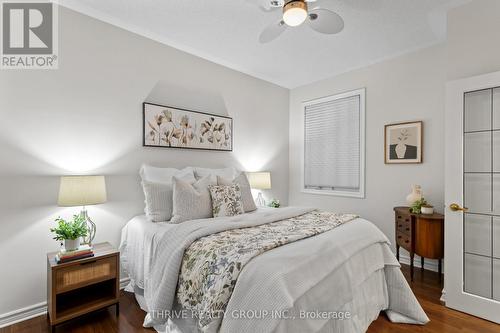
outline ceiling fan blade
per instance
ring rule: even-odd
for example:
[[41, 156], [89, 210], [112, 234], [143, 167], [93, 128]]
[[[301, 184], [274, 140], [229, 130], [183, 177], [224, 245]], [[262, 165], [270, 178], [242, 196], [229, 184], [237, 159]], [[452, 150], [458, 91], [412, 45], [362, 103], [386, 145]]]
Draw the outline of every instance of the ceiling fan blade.
[[309, 23], [312, 28], [317, 31], [321, 33], [328, 34], [334, 34], [338, 33], [342, 31], [344, 27], [344, 22], [341, 16], [334, 12], [327, 9], [321, 8], [316, 8], [309, 11]]
[[266, 28], [264, 29], [259, 38], [260, 43], [266, 43], [270, 42], [278, 37], [285, 31], [287, 27], [284, 21], [282, 19], [280, 22], [274, 23]]
[[245, 0], [249, 3], [251, 3], [258, 6], [259, 9], [264, 12], [270, 12], [282, 7], [279, 6], [279, 3], [272, 2], [274, 1], [272, 0]]

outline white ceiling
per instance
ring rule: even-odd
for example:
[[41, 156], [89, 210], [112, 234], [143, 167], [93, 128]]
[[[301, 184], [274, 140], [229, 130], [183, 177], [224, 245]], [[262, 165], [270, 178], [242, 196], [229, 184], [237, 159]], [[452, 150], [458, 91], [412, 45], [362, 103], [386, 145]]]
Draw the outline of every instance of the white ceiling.
[[64, 0], [59, 3], [65, 6], [220, 64], [287, 88], [293, 88], [421, 48], [444, 41], [446, 36], [446, 13], [450, 8], [463, 4], [469, 0], [324, 0], [325, 4], [344, 18], [346, 28], [338, 35], [321, 35], [306, 25], [288, 29], [276, 40], [268, 44], [260, 44], [258, 40], [260, 32], [268, 25], [279, 20], [281, 11], [265, 12], [259, 9], [259, 0]]

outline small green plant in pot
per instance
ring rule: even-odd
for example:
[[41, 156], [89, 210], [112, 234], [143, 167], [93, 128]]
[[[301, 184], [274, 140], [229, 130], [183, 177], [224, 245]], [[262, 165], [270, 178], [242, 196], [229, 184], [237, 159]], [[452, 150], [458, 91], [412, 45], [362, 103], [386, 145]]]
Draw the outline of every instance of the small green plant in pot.
[[72, 220], [65, 220], [60, 217], [54, 220], [58, 224], [56, 228], [51, 228], [50, 231], [56, 235], [52, 238], [58, 241], [64, 241], [64, 246], [67, 251], [75, 250], [79, 248], [80, 244], [80, 238], [87, 236], [87, 227], [86, 222], [84, 217], [80, 215], [74, 215]]
[[272, 199], [270, 203], [269, 202], [268, 206], [274, 208], [279, 208], [281, 206], [280, 201], [276, 199]]
[[410, 212], [416, 214], [420, 214], [422, 206], [426, 206], [428, 205], [427, 201], [423, 198], [420, 199], [414, 202], [410, 208]]

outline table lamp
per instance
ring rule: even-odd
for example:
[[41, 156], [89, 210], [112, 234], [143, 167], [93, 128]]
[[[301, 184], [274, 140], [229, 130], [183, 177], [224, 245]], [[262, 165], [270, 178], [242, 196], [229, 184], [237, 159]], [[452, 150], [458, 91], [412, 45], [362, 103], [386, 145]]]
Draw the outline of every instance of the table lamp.
[[101, 204], [106, 202], [107, 198], [105, 180], [105, 176], [61, 176], [60, 187], [58, 201], [58, 206], [65, 207], [69, 207], [82, 206], [81, 216], [84, 217], [87, 225], [87, 236], [83, 239], [83, 243], [86, 244], [91, 245], [96, 233], [96, 224], [90, 219], [85, 206]]
[[[264, 190], [271, 189], [271, 176], [270, 172], [251, 172], [246, 174], [247, 175], [251, 188], [260, 190]], [[257, 206], [265, 206], [265, 201], [262, 195], [262, 192], [259, 192], [257, 197], [255, 201]]]

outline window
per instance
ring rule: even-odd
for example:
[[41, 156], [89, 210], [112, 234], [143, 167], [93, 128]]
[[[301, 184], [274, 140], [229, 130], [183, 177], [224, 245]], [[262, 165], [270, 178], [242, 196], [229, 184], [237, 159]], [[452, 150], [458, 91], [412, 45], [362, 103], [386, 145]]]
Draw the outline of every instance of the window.
[[364, 147], [365, 127], [364, 123], [365, 115], [365, 88], [350, 92], [318, 99], [303, 103], [304, 111], [304, 157], [303, 192], [364, 198], [364, 164], [365, 154]]

